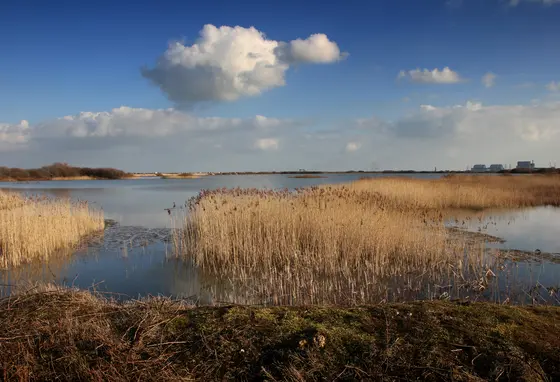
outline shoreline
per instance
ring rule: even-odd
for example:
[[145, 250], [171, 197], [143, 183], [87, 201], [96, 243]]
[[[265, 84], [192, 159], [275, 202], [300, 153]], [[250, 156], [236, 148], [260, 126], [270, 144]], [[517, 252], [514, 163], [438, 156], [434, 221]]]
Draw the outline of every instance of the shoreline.
[[0, 300], [0, 318], [4, 324], [0, 330], [0, 358], [6, 380], [87, 380], [94, 376], [101, 380], [259, 380], [417, 380], [462, 380], [497, 379], [506, 374], [511, 380], [552, 380], [560, 376], [560, 307], [509, 306], [496, 304], [434, 301], [380, 304], [347, 308], [325, 306], [279, 307], [253, 307], [239, 306], [195, 307], [165, 298], [154, 298], [122, 303], [106, 299], [99, 294], [49, 286]]
[[116, 179], [112, 178], [95, 177], [85, 176], [78, 176], [76, 177], [59, 177], [47, 178], [25, 179], [21, 179], [21, 180], [9, 178], [0, 178], [0, 182], [13, 183], [22, 183], [37, 182], [60, 181], [80, 181], [89, 180], [87, 181], [94, 180], [123, 180], [132, 179], [135, 177], [125, 177]]
[[134, 174], [120, 178], [111, 178], [84, 176], [63, 177], [18, 179], [10, 178], [0, 178], [0, 182], [13, 183], [39, 182], [46, 181], [114, 180], [127, 180], [136, 179], [141, 180], [158, 179], [196, 179], [204, 177], [217, 176], [247, 176], [270, 175], [286, 175], [292, 178], [308, 179], [317, 178], [326, 178], [330, 175], [352, 175], [356, 174], [371, 175], [413, 175], [417, 174], [430, 175], [471, 175], [487, 176], [490, 175], [500, 175], [504, 176], [511, 175], [556, 175], [559, 173], [553, 172], [516, 172], [480, 173], [475, 173], [468, 171], [364, 171], [335, 171], [313, 172], [282, 171], [280, 172], [244, 172], [196, 173], [192, 175], [183, 175], [172, 173], [164, 173], [158, 174], [142, 173]]

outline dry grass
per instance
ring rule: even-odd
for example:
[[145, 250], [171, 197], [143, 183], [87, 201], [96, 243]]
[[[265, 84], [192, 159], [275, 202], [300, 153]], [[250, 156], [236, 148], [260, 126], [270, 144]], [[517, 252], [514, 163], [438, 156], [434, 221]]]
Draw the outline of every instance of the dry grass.
[[0, 191], [0, 210], [5, 210], [11, 208], [15, 208], [23, 205], [24, 203], [24, 199], [17, 194], [16, 193], [12, 193], [4, 192]]
[[[256, 293], [275, 297], [283, 303], [317, 303], [350, 300], [360, 303], [371, 301], [364, 294], [375, 293], [383, 295], [379, 285], [387, 286], [390, 280], [398, 280], [400, 288], [420, 288], [413, 285], [431, 278], [431, 285], [461, 282], [472, 286], [468, 277], [483, 277], [492, 264], [481, 248], [481, 243], [475, 243], [447, 229], [444, 222], [451, 217], [462, 213], [488, 209], [513, 208], [548, 204], [557, 205], [560, 201], [560, 177], [554, 176], [458, 176], [435, 180], [422, 180], [406, 178], [387, 178], [367, 179], [344, 185], [311, 187], [295, 191], [229, 190], [204, 191], [190, 202], [190, 211], [182, 224], [184, 228], [175, 240], [177, 253], [191, 259], [204, 270], [229, 279], [240, 287], [249, 283]], [[334, 293], [345, 289], [335, 300]]]
[[119, 303], [82, 291], [43, 287], [17, 294], [0, 300], [0, 379], [7, 381], [86, 381], [157, 381], [202, 380], [207, 381], [242, 380], [246, 381], [399, 380], [457, 381], [504, 380], [552, 381], [560, 379], [560, 307], [514, 307], [495, 304], [462, 304], [435, 302], [375, 305], [349, 309], [326, 307], [280, 307], [268, 308], [229, 306], [225, 307], [193, 308], [171, 300], [159, 298]]
[[366, 193], [376, 193], [395, 209], [404, 210], [436, 210], [445, 213], [456, 210], [473, 210], [478, 211], [486, 209], [513, 208], [519, 208], [546, 205], [560, 206], [560, 176], [554, 175], [491, 176], [475, 176], [455, 175], [432, 180], [428, 180], [408, 178], [375, 178], [363, 179], [348, 186], [354, 191]]
[[37, 259], [46, 260], [54, 253], [62, 249], [71, 248], [79, 244], [83, 237], [104, 228], [103, 212], [93, 209], [85, 202], [74, 202], [68, 199], [54, 199], [43, 197], [33, 197], [25, 198], [15, 194], [0, 192], [0, 268], [6, 268], [19, 265]]

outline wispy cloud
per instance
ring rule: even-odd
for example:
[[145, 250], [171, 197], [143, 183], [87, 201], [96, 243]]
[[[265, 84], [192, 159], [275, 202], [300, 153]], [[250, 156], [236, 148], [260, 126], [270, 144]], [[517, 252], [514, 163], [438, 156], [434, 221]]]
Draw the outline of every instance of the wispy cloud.
[[264, 151], [278, 150], [279, 146], [279, 140], [275, 138], [263, 138], [261, 139], [257, 139], [254, 144], [254, 147]]
[[360, 149], [361, 145], [359, 142], [348, 142], [346, 146], [346, 151], [349, 152], [354, 152]]
[[448, 67], [444, 67], [441, 71], [437, 68], [432, 70], [424, 69], [422, 70], [418, 68], [413, 70], [406, 71], [402, 70], [397, 77], [399, 79], [407, 79], [411, 81], [411, 82], [427, 84], [456, 84], [464, 81], [464, 79], [456, 72], [452, 70]]
[[490, 88], [494, 86], [495, 85], [495, 81], [497, 76], [493, 73], [492, 72], [488, 72], [482, 77], [481, 81], [486, 88]]
[[554, 92], [559, 92], [560, 90], [560, 82], [551, 81], [551, 82], [546, 85], [546, 87], [549, 91]]

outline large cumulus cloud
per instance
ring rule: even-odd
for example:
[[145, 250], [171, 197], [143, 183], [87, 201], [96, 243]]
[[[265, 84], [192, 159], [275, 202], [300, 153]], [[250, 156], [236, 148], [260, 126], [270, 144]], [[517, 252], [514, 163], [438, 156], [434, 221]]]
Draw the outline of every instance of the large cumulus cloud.
[[269, 89], [285, 85], [285, 73], [292, 64], [322, 64], [335, 62], [344, 57], [336, 43], [323, 34], [314, 34], [305, 39], [297, 39], [289, 42], [285, 42], [269, 39], [260, 31], [253, 27], [247, 28], [239, 26], [232, 27], [224, 26], [218, 27], [209, 24], [204, 26], [197, 41], [190, 46], [179, 42], [172, 42], [153, 68], [146, 67], [142, 69], [142, 75], [160, 88], [172, 102], [182, 105], [187, 105], [207, 101], [231, 101], [244, 97], [257, 95]]

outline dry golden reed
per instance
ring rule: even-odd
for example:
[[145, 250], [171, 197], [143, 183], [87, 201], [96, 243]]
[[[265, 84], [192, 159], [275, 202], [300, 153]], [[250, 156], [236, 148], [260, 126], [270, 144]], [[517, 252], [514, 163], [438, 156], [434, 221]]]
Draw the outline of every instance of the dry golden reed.
[[33, 197], [25, 198], [16, 194], [0, 192], [0, 268], [7, 268], [37, 259], [45, 260], [58, 250], [75, 247], [83, 237], [104, 228], [103, 211], [94, 210], [85, 202], [75, 202], [68, 199], [53, 199], [45, 197]]
[[290, 191], [266, 191], [254, 189], [244, 189], [204, 191], [192, 201], [180, 235], [174, 239], [178, 254], [192, 258], [201, 268], [215, 272], [232, 272], [241, 279], [252, 278], [272, 272], [287, 275], [298, 270], [308, 275], [308, 279], [362, 273], [371, 280], [434, 270], [461, 272], [467, 267], [483, 267], [484, 263], [479, 251], [470, 250], [470, 255], [465, 257], [467, 242], [448, 230], [443, 222], [465, 211], [480, 211], [486, 209], [514, 208], [541, 205], [558, 205], [560, 198], [560, 176], [454, 176], [431, 180], [404, 178], [371, 178], [343, 185], [320, 186]]

